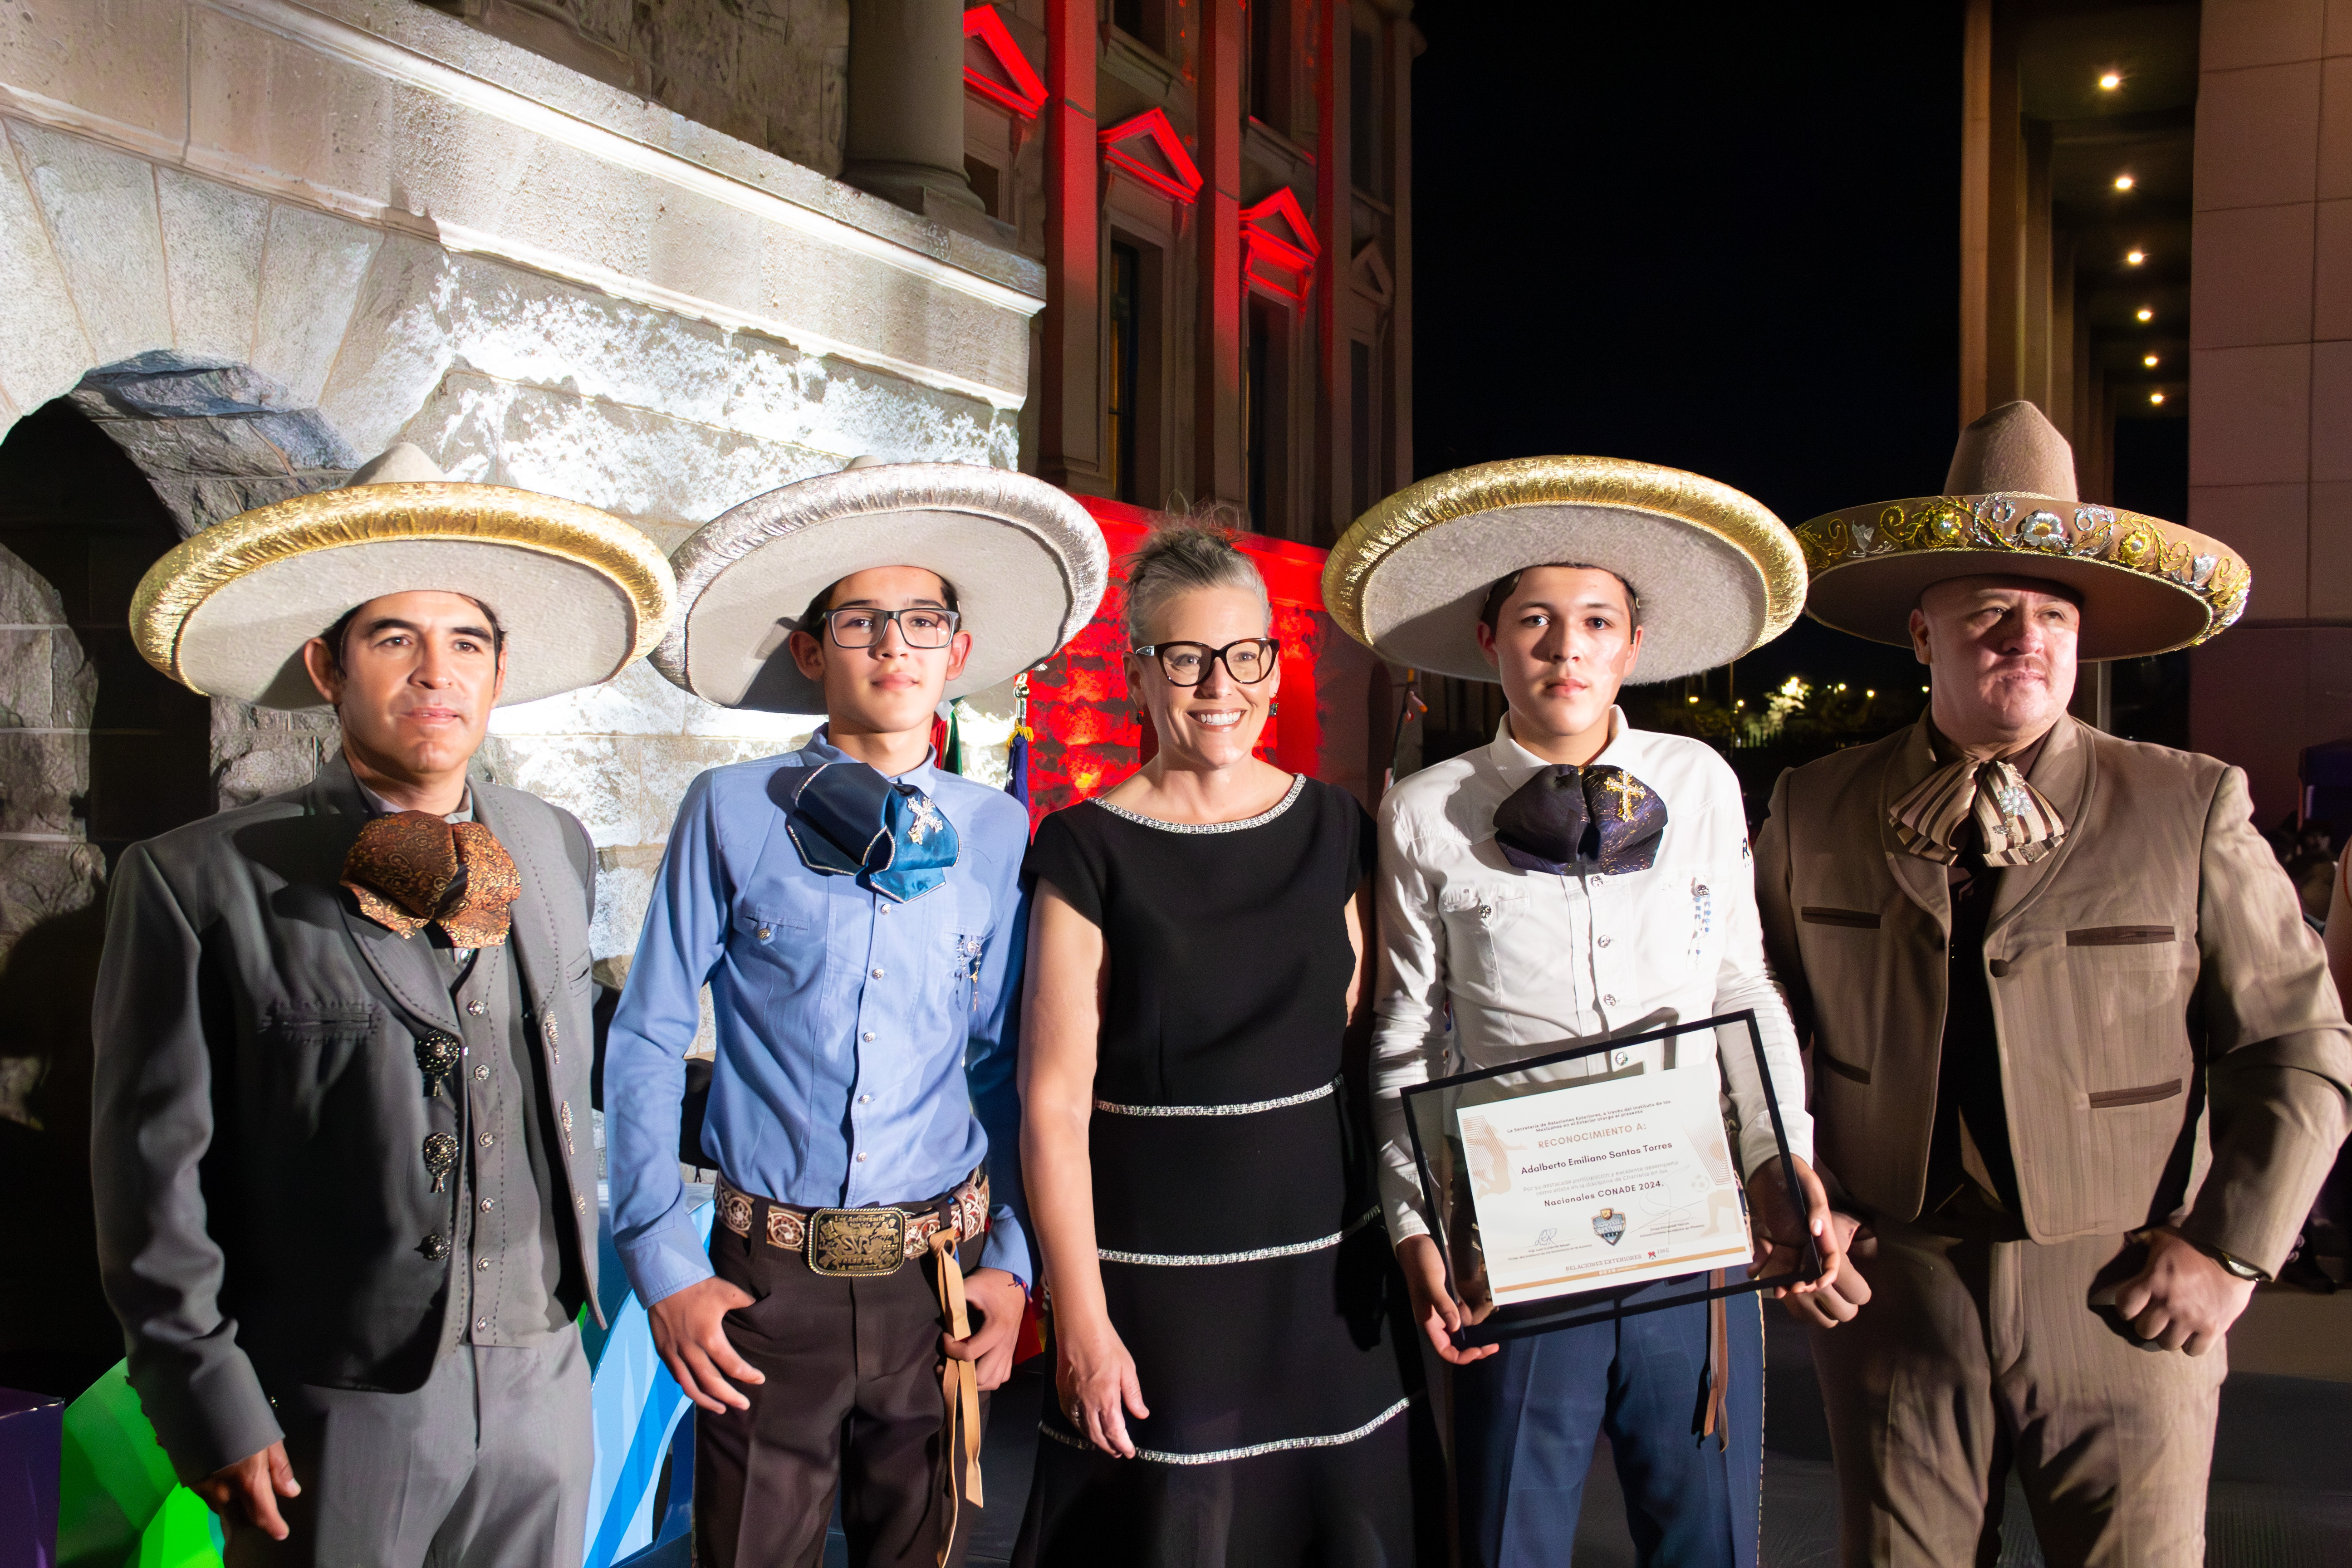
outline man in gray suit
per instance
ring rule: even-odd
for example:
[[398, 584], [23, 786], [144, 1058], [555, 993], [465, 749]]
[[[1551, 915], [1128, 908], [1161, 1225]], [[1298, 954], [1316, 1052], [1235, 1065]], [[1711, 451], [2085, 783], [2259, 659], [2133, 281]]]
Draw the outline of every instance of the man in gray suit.
[[134, 601], [132, 630], [151, 661], [198, 690], [292, 707], [305, 682], [338, 713], [341, 748], [306, 786], [134, 845], [116, 868], [96, 1016], [94, 1166], [102, 1276], [129, 1344], [129, 1375], [178, 1474], [228, 1520], [228, 1563], [569, 1566], [581, 1561], [592, 1454], [587, 1367], [575, 1320], [595, 1302], [595, 1167], [590, 1131], [592, 847], [579, 821], [532, 795], [467, 776], [494, 705], [606, 679], [661, 631], [671, 590], [666, 563], [641, 534], [589, 509], [488, 487], [446, 484], [414, 448], [396, 448], [347, 489], [262, 509], [194, 537], [156, 564]]

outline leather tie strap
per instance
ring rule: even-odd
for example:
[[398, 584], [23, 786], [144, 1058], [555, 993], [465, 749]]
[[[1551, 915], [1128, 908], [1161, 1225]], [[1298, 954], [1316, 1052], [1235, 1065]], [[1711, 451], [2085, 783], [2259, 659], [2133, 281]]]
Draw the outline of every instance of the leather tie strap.
[[1946, 866], [1957, 860], [1963, 825], [1973, 818], [1980, 833], [1988, 867], [2032, 865], [2057, 850], [2069, 830], [2057, 808], [2009, 761], [1964, 758], [1937, 770], [1889, 809], [1898, 841], [1907, 852]]
[[[953, 1550], [962, 1498], [968, 1493], [973, 1508], [985, 1506], [979, 1458], [982, 1442], [976, 1366], [971, 1361], [945, 1357], [942, 1368], [942, 1389], [946, 1410], [943, 1436], [948, 1445], [948, 1524], [938, 1552], [938, 1562], [944, 1568]], [[962, 1275], [953, 1234], [943, 1230], [931, 1237], [930, 1246], [937, 1261], [937, 1282], [944, 1322], [954, 1339], [969, 1339], [971, 1331]]]
[[488, 828], [476, 822], [448, 823], [445, 818], [420, 811], [403, 811], [373, 818], [361, 829], [341, 867], [341, 885], [352, 892], [362, 913], [404, 940], [429, 924], [441, 926], [454, 948], [478, 948], [505, 944], [510, 927], [510, 907], [520, 893], [520, 877], [513, 860]]

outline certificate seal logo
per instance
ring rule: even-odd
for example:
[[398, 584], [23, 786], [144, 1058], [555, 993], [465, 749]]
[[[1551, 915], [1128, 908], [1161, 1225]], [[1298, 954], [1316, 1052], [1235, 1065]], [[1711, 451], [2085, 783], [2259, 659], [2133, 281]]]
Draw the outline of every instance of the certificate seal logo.
[[1624, 1215], [1612, 1208], [1605, 1208], [1594, 1215], [1592, 1225], [1597, 1235], [1612, 1247], [1619, 1243], [1626, 1230], [1626, 1220]]

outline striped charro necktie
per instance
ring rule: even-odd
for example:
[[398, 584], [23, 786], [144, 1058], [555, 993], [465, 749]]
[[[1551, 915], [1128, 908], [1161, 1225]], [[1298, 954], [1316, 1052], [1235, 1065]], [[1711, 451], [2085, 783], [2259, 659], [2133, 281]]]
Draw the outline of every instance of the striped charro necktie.
[[1958, 859], [1958, 836], [1962, 824], [1973, 816], [1981, 833], [1985, 863], [1991, 867], [2024, 866], [2042, 859], [2062, 845], [2069, 829], [2056, 808], [2008, 761], [1963, 758], [1936, 771], [1890, 808], [1897, 837], [1909, 853], [1948, 865]]

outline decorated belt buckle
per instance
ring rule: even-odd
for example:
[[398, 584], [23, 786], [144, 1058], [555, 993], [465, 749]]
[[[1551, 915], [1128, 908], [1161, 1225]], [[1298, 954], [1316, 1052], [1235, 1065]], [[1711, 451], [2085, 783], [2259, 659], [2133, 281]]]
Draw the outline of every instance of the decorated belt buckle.
[[813, 1272], [832, 1277], [862, 1278], [892, 1275], [904, 1265], [908, 1215], [895, 1208], [828, 1209], [814, 1210], [806, 1221], [806, 1259]]

